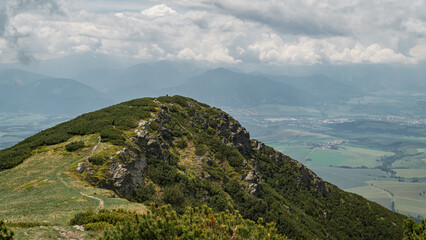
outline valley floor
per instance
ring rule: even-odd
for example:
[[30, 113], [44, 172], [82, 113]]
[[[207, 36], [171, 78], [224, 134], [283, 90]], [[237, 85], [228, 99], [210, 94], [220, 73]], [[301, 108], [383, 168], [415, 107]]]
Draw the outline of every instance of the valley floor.
[[[403, 117], [384, 119], [380, 119], [381, 114], [357, 116], [348, 109], [338, 108], [328, 113], [331, 117], [323, 117], [320, 113], [308, 108], [269, 105], [252, 109], [225, 109], [240, 121], [249, 131], [253, 137], [301, 162], [325, 180], [347, 191], [356, 193], [399, 213], [418, 219], [426, 217], [426, 148], [426, 125]], [[423, 115], [417, 117], [423, 120]], [[340, 125], [339, 129], [333, 128]]]

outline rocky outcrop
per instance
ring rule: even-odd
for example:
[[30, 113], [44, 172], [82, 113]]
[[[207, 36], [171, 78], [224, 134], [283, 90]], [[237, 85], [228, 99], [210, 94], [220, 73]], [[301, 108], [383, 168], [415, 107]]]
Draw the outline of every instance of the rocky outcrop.
[[234, 144], [237, 149], [243, 154], [248, 154], [252, 151], [249, 132], [243, 127], [235, 120], [227, 114], [222, 112], [220, 116], [220, 124], [217, 128], [219, 132], [219, 135], [224, 137]]
[[108, 188], [113, 189], [117, 191], [121, 194], [129, 196], [134, 194], [135, 190], [142, 184], [144, 180], [143, 171], [147, 165], [146, 158], [136, 147], [131, 150], [124, 148], [124, 149], [111, 158], [111, 163], [109, 166], [109, 170], [110, 174], [108, 178], [107, 185]]
[[86, 162], [81, 162], [79, 163], [78, 164], [76, 170], [76, 172], [80, 174], [84, 172], [85, 171], [90, 171], [90, 167], [88, 163]]
[[328, 187], [326, 182], [325, 182], [309, 169], [305, 166], [299, 163], [299, 169], [300, 173], [299, 182], [301, 188], [304, 189], [308, 187], [313, 185], [315, 188], [316, 192], [324, 195], [325, 194], [329, 192], [329, 187]]
[[[172, 134], [170, 129], [163, 126], [170, 121], [171, 118], [167, 112], [167, 106], [161, 104], [161, 111], [150, 119], [142, 121], [138, 124], [138, 128], [134, 130], [137, 136], [129, 139], [133, 142], [133, 144], [123, 149], [110, 158], [109, 171], [108, 179], [104, 187], [114, 190], [124, 196], [130, 196], [134, 195], [136, 189], [144, 183], [144, 170], [147, 166], [147, 157], [162, 159], [167, 163], [169, 160], [170, 154], [168, 150], [170, 142], [172, 141]], [[153, 122], [157, 123], [159, 128], [155, 131], [149, 131]]]
[[255, 169], [251, 169], [242, 179], [248, 183], [248, 188], [247, 190], [249, 194], [256, 196], [258, 195], [261, 185], [260, 181], [261, 177], [261, 176], [257, 174]]
[[251, 139], [250, 141], [251, 147], [253, 150], [262, 151], [265, 149], [265, 144], [255, 139]]

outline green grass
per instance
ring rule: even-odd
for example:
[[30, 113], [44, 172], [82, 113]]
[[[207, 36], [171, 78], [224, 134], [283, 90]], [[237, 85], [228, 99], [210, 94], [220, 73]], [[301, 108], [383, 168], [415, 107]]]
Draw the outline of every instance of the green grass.
[[[108, 198], [108, 190], [87, 187], [70, 173], [67, 172], [67, 168], [72, 164], [79, 161], [84, 155], [88, 153], [91, 147], [95, 145], [97, 140], [95, 134], [83, 137], [73, 137], [67, 142], [51, 146], [43, 147], [37, 149], [34, 155], [15, 168], [4, 171], [0, 173], [0, 206], [0, 216], [5, 219], [12, 222], [30, 222], [47, 223], [55, 225], [66, 225], [73, 215], [86, 209], [89, 205], [95, 210], [98, 206], [98, 201], [80, 195], [79, 190], [90, 195], [96, 194], [97, 197], [104, 199], [106, 208], [115, 208], [127, 206], [144, 210], [144, 205], [131, 203], [123, 199]], [[84, 140], [86, 147], [78, 151], [71, 153], [67, 152], [64, 147], [67, 143], [78, 140]], [[56, 175], [61, 172], [61, 176], [68, 186], [64, 185]]]
[[17, 227], [13, 228], [15, 235], [15, 239], [23, 240], [38, 239], [93, 239], [101, 234], [91, 231], [85, 231], [83, 232], [71, 226], [63, 226], [59, 227], [55, 226], [40, 226], [42, 227], [23, 228]]

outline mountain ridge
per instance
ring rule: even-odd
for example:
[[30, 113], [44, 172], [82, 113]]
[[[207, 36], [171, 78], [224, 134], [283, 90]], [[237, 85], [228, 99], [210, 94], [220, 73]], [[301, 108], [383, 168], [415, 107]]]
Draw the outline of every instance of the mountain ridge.
[[84, 84], [72, 79], [60, 78], [56, 78], [14, 69], [0, 71], [0, 106], [2, 112], [20, 112], [20, 111], [63, 114], [65, 113], [70, 114], [80, 113], [86, 111], [92, 111], [97, 108], [104, 107], [112, 103], [109, 97]]
[[[402, 223], [404, 216], [390, 211], [355, 194], [347, 193], [324, 181], [303, 165], [256, 140], [251, 140], [248, 132], [233, 118], [220, 110], [181, 96], [152, 98], [137, 99], [112, 106], [95, 112], [84, 114], [72, 120], [42, 132], [9, 149], [0, 151], [0, 163], [11, 156], [18, 160], [15, 164], [33, 154], [39, 146], [61, 143], [77, 135], [99, 134], [105, 144], [101, 151], [86, 161], [82, 161], [73, 168], [79, 177], [95, 186], [111, 189], [121, 196], [131, 200], [145, 203], [153, 201], [159, 204], [170, 203], [180, 213], [187, 206], [199, 206], [206, 204], [217, 211], [230, 210], [239, 210], [243, 217], [254, 220], [261, 216], [266, 222], [277, 222], [278, 232], [293, 238], [368, 239], [402, 239]], [[27, 149], [26, 156], [22, 155], [22, 149]]]

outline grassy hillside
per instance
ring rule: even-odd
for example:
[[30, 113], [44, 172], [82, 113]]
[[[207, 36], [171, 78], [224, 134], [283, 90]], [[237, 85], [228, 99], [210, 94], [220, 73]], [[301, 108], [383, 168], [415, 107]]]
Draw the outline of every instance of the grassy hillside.
[[[249, 137], [249, 133], [234, 119], [219, 109], [210, 107], [188, 98], [176, 96], [168, 97], [137, 99], [84, 115], [33, 136], [13, 147], [0, 152], [0, 163], [3, 169], [18, 166], [4, 172], [0, 176], [10, 179], [19, 178], [12, 173], [21, 170], [20, 175], [33, 171], [34, 180], [16, 181], [15, 189], [29, 184], [31, 192], [40, 189], [52, 178], [54, 182], [61, 182], [55, 170], [46, 171], [48, 181], [39, 182], [41, 172], [24, 167], [35, 160], [40, 166], [54, 159], [63, 159], [50, 165], [58, 166], [63, 163], [62, 168], [80, 162], [70, 168], [73, 174], [79, 175], [81, 179], [95, 186], [106, 188], [123, 197], [143, 203], [154, 202], [159, 205], [170, 204], [179, 213], [183, 213], [188, 206], [199, 207], [206, 204], [216, 211], [231, 210], [238, 210], [244, 218], [256, 221], [260, 216], [267, 222], [275, 222], [279, 233], [298, 239], [326, 238], [335, 239], [401, 239], [404, 216], [392, 212], [355, 194], [347, 193], [330, 184], [323, 181], [300, 163]], [[82, 140], [88, 146], [95, 146], [97, 134], [102, 138], [102, 143], [89, 159], [75, 158], [66, 158], [78, 154], [66, 152], [65, 145]], [[53, 148], [59, 156], [48, 156]], [[13, 217], [13, 213], [0, 213], [1, 215]], [[6, 198], [0, 197], [0, 201], [7, 202]], [[3, 191], [12, 191], [12, 186]], [[8, 199], [19, 199], [18, 195]], [[25, 159], [24, 164], [17, 165]]]
[[[91, 149], [98, 141], [96, 135], [89, 135], [85, 136], [76, 136], [65, 142], [56, 145], [39, 147], [33, 153], [26, 161], [15, 168], [0, 172], [0, 207], [0, 219], [6, 219], [16, 232], [16, 239], [25, 239], [36, 236], [48, 238], [56, 238], [61, 237], [59, 230], [64, 229], [68, 232], [76, 231], [66, 227], [74, 214], [84, 211], [89, 207], [95, 210], [100, 208], [99, 200], [86, 196], [95, 197], [102, 200], [104, 209], [124, 208], [142, 212], [146, 209], [144, 205], [130, 202], [124, 199], [110, 197], [116, 195], [108, 190], [91, 187], [77, 178], [70, 170], [74, 168], [75, 163], [81, 161], [84, 156], [91, 153]], [[65, 145], [75, 141], [84, 141], [85, 147], [73, 152], [65, 151]], [[111, 144], [100, 143], [93, 153], [95, 154]], [[27, 228], [40, 225], [45, 227]]]

